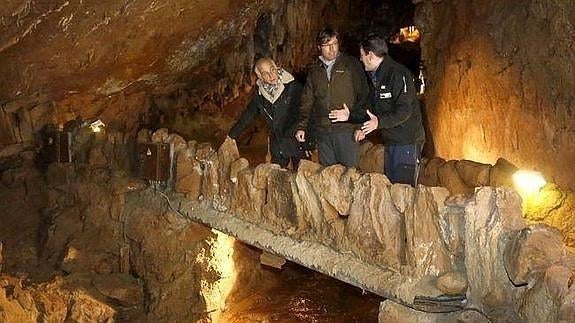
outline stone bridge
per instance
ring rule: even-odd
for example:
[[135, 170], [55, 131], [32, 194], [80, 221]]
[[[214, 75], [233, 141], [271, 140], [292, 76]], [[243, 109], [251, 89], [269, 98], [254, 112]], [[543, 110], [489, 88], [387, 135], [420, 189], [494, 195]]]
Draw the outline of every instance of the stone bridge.
[[401, 311], [409, 311], [413, 317], [422, 313], [411, 309], [422, 309], [426, 306], [453, 310], [468, 309], [456, 315], [474, 315], [480, 321], [504, 317], [535, 322], [542, 318], [551, 322], [573, 313], [575, 290], [568, 284], [575, 262], [564, 246], [559, 231], [544, 225], [527, 226], [523, 218], [520, 197], [509, 188], [478, 187], [473, 194], [451, 196], [447, 188], [391, 184], [384, 175], [377, 173], [364, 173], [338, 165], [324, 167], [304, 159], [295, 173], [272, 164], [261, 164], [253, 168], [246, 159], [240, 158], [235, 142], [227, 140], [216, 150], [206, 143], [187, 142], [162, 130], [153, 134], [141, 132], [138, 137], [142, 141], [171, 142], [175, 151], [174, 191], [159, 192], [168, 202], [173, 212], [231, 235], [244, 242], [389, 299], [382, 304], [380, 317], [397, 317]]

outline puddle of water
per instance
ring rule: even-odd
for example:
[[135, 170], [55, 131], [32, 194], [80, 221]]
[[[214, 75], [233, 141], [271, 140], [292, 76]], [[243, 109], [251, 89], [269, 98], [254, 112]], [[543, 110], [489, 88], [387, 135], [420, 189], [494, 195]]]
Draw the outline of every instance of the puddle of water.
[[310, 322], [314, 323], [327, 322], [377, 322], [378, 306], [384, 298], [365, 292], [358, 288], [292, 263], [288, 262], [281, 271], [274, 270], [280, 282], [277, 286], [266, 289], [255, 290], [246, 297], [232, 304], [228, 304], [228, 308], [224, 314], [222, 322], [236, 323], [273, 322]]

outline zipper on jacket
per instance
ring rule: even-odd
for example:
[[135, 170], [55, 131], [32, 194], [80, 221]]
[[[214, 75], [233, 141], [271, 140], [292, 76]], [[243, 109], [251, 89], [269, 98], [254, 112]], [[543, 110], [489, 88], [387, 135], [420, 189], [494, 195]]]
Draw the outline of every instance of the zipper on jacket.
[[272, 122], [273, 120], [273, 118], [270, 114], [265, 107], [266, 106], [262, 107], [264, 112], [265, 112], [265, 113], [269, 118]]

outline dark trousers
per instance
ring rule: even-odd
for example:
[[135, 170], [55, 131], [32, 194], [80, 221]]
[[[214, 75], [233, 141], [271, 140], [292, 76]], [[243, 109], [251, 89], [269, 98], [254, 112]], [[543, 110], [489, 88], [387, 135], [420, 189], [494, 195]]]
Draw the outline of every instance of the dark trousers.
[[353, 139], [353, 132], [343, 132], [341, 133], [323, 133], [317, 134], [317, 146], [320, 164], [324, 166], [328, 166], [336, 164], [341, 164], [347, 167], [357, 167], [358, 165], [359, 144]]
[[291, 160], [293, 169], [297, 169], [300, 159], [302, 159], [301, 156], [287, 156], [282, 154], [278, 154], [276, 155], [272, 154], [271, 159], [271, 163], [278, 164], [283, 168], [286, 168]]
[[418, 144], [411, 145], [388, 145], [384, 146], [384, 173], [392, 183], [398, 183], [409, 184], [413, 186], [417, 184], [419, 169], [419, 162], [421, 155], [422, 145]]

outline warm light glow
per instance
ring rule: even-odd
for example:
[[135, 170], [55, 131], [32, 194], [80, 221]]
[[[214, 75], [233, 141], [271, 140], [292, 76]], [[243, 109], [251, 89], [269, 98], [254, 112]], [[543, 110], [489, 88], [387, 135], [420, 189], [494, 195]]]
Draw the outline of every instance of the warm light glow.
[[[475, 125], [466, 125], [465, 128], [460, 130], [464, 132], [463, 136], [452, 137], [448, 136], [448, 141], [444, 143], [444, 147], [449, 147], [449, 145], [457, 146], [457, 144], [461, 145], [461, 150], [462, 156], [457, 155], [453, 156], [453, 154], [450, 158], [464, 159], [486, 164], [494, 164], [498, 157], [499, 156], [495, 155], [495, 150], [485, 148], [487, 147], [485, 130], [481, 124]], [[441, 125], [438, 129], [439, 133], [444, 129], [448, 132], [448, 125], [447, 122]], [[451, 153], [443, 152], [437, 152], [440, 154], [448, 155]]]
[[97, 120], [93, 122], [89, 125], [90, 129], [94, 132], [100, 132], [105, 125], [99, 118], [98, 120]]
[[541, 173], [532, 171], [519, 170], [513, 174], [513, 180], [515, 187], [523, 199], [525, 200], [527, 199], [539, 191], [546, 183]]
[[212, 322], [218, 322], [220, 317], [226, 306], [226, 300], [236, 282], [237, 275], [233, 258], [235, 239], [216, 230], [211, 230], [216, 234], [216, 238], [207, 242], [211, 246], [210, 250], [206, 250], [206, 254], [202, 253], [197, 256], [197, 261], [207, 263], [208, 269], [218, 273], [219, 278], [215, 282], [211, 280], [201, 280], [201, 294], [204, 298], [207, 306], [207, 311]]
[[396, 44], [407, 41], [410, 42], [418, 42], [420, 38], [420, 33], [416, 26], [410, 26], [402, 28], [401, 28], [399, 33], [393, 37], [394, 38], [390, 41], [393, 43], [397, 43]]

